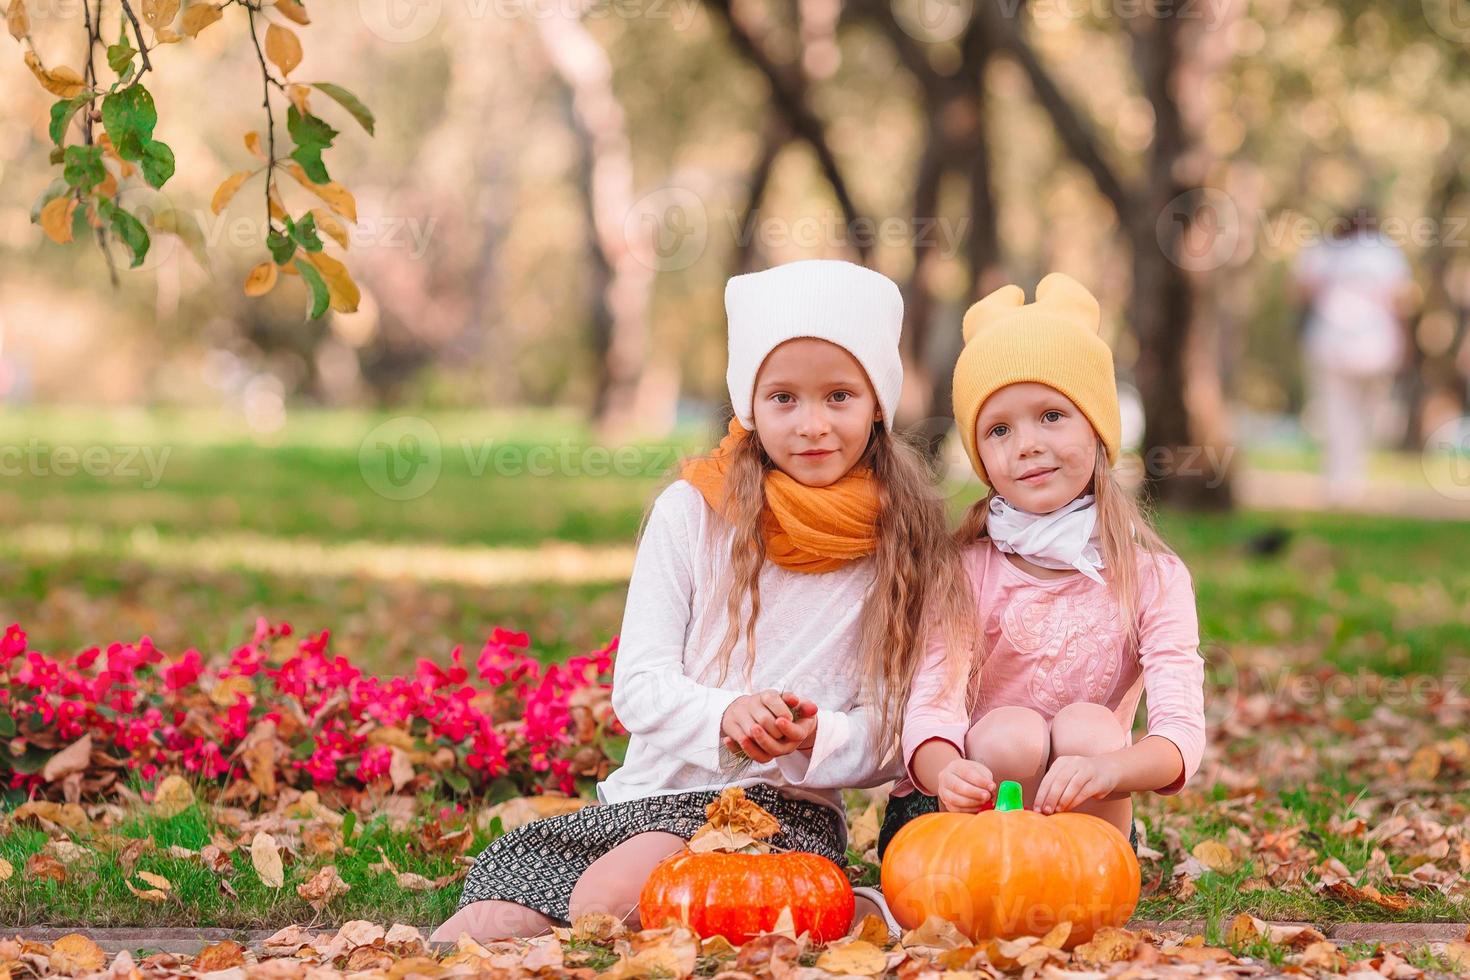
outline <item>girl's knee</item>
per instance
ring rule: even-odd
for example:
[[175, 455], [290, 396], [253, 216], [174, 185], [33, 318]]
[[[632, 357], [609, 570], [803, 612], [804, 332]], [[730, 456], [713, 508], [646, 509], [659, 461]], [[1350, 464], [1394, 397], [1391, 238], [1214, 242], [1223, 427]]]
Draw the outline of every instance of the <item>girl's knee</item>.
[[485, 900], [471, 903], [458, 911], [436, 929], [428, 939], [432, 942], [457, 942], [461, 934], [467, 934], [477, 941], [483, 942], [502, 939], [530, 937], [548, 933], [556, 923], [551, 918], [533, 909], [510, 901]]
[[1080, 756], [1093, 756], [1123, 748], [1127, 742], [1127, 736], [1112, 710], [1101, 704], [1085, 702], [1076, 702], [1063, 707], [1052, 720], [1050, 732], [1051, 754], [1053, 758], [1065, 755]]
[[592, 863], [574, 885], [569, 902], [569, 916], [572, 922], [587, 914], [607, 914], [636, 929], [638, 923], [633, 917], [644, 882], [658, 863], [685, 846], [684, 839], [674, 834], [656, 831], [638, 834], [612, 849]]
[[990, 710], [970, 728], [966, 736], [966, 757], [986, 764], [999, 778], [1029, 774], [1045, 765], [1050, 746], [1048, 724], [1045, 718], [1033, 709], [1021, 706], [1006, 706]]

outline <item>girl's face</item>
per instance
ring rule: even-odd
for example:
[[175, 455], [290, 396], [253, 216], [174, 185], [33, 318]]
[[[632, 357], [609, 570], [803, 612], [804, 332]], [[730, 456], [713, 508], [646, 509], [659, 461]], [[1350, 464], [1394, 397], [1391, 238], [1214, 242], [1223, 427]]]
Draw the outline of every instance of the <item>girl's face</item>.
[[780, 344], [767, 356], [756, 376], [753, 405], [755, 432], [765, 452], [779, 469], [803, 484], [814, 487], [829, 486], [844, 476], [866, 451], [874, 421], [882, 418], [875, 394], [861, 365], [848, 351], [832, 343], [814, 338], [798, 338]]
[[1091, 424], [1070, 399], [1049, 386], [1032, 382], [1009, 384], [990, 395], [983, 404], [976, 423], [976, 439], [981, 461], [995, 491], [1016, 507], [1037, 514], [1049, 513], [1071, 502], [1085, 491], [1093, 475], [1098, 440]]

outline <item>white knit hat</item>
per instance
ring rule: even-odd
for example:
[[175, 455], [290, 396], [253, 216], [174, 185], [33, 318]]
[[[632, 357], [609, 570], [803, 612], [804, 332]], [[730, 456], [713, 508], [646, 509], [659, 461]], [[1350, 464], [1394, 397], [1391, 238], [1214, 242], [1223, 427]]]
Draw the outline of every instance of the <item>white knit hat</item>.
[[882, 411], [884, 426], [891, 430], [903, 379], [899, 346], [904, 304], [897, 284], [881, 274], [845, 260], [800, 260], [761, 271], [731, 277], [725, 288], [725, 304], [728, 321], [728, 354], [727, 385], [736, 416], [745, 428], [753, 430], [753, 399], [756, 374], [770, 352], [780, 344], [799, 337], [827, 340], [851, 353], [865, 370]]

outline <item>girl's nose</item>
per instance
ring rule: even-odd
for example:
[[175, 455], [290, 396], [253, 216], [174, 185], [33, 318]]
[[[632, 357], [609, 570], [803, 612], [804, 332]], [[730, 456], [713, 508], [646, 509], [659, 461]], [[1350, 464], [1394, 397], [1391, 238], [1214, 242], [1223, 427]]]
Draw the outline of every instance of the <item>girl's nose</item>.
[[831, 428], [825, 412], [819, 407], [813, 407], [802, 413], [798, 430], [801, 435], [814, 438], [826, 435]]

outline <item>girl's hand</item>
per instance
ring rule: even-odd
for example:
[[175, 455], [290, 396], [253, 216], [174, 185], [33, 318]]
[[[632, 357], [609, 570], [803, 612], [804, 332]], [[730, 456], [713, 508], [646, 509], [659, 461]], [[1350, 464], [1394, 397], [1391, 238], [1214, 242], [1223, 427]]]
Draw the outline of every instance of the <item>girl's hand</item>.
[[732, 752], [739, 750], [755, 762], [765, 763], [796, 750], [809, 748], [815, 739], [817, 705], [789, 692], [779, 692], [772, 689], [737, 698], [727, 709], [722, 719], [723, 745]]
[[1061, 756], [1054, 760], [1040, 783], [1036, 794], [1035, 809], [1043, 813], [1070, 811], [1088, 800], [1106, 798], [1117, 789], [1120, 777], [1117, 767], [1108, 757]]
[[953, 812], [976, 812], [985, 804], [994, 798], [996, 786], [992, 772], [981, 763], [961, 758], [949, 763], [939, 774], [937, 795], [942, 809]]

